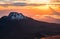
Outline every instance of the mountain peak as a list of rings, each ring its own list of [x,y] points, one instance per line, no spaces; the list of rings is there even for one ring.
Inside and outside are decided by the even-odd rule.
[[[9,19],[16,19],[20,20],[21,19],[25,19],[26,18],[22,13],[14,12],[9,12],[11,13],[7,16],[11,18]]]

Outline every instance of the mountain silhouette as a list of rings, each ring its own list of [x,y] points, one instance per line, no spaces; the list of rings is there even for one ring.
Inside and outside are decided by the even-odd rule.
[[[49,36],[54,35],[60,35],[60,24],[50,23],[44,22],[42,21],[38,21],[31,18],[23,15],[22,13],[14,12],[9,12],[11,13],[7,16],[4,16],[0,18],[0,30],[1,38],[4,39],[34,39],[35,37],[38,38]]]
[[[25,19],[25,17],[22,13],[12,12],[8,15],[8,19],[9,18],[13,20],[14,19],[18,20],[23,19]]]

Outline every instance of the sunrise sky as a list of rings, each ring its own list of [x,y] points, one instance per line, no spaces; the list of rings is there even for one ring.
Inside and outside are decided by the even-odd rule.
[[[48,22],[59,23],[59,19],[60,19],[60,5],[58,5],[58,4],[60,4],[60,0],[0,0],[0,17],[4,16],[9,14],[9,12],[15,11],[14,12],[20,12],[23,13],[25,15],[38,20],[48,21]],[[41,5],[38,6],[29,6],[29,5],[25,6],[25,3],[27,3],[27,4],[46,4],[46,5],[42,6]],[[12,5],[7,5],[6,7],[5,4],[12,4]],[[57,4],[57,5],[49,5],[49,4]],[[24,6],[20,6],[20,5],[23,5],[21,3],[23,3]],[[2,6],[3,5],[3,6]],[[13,6],[12,5],[13,5]],[[17,6],[18,5],[18,6]],[[51,9],[52,8],[52,9]]]

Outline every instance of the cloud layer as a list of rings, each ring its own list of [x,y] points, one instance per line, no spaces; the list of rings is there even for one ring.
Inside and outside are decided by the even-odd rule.
[[[10,3],[19,2],[23,1],[22,2],[26,1],[24,2],[36,2],[36,0],[0,0],[1,5],[3,3]],[[60,2],[60,0],[49,0],[52,2]],[[38,0],[37,2],[39,2]],[[40,0],[40,1],[41,1],[42,0]]]

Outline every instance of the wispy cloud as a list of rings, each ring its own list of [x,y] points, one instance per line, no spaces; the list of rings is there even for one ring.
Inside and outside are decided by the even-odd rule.
[[[23,2],[27,0],[0,0],[0,4],[12,3],[19,2]]]

